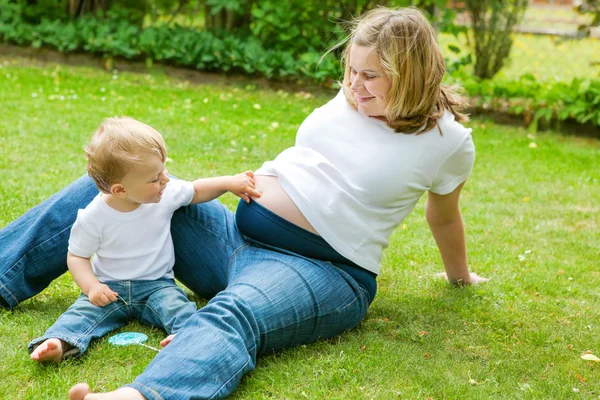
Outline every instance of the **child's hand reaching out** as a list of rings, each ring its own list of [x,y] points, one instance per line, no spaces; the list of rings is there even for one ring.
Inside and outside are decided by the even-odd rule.
[[[246,172],[232,176],[231,176],[227,186],[227,190],[237,196],[241,198],[248,203],[250,202],[250,197],[261,197],[261,193],[255,190],[255,184],[254,175],[252,171],[246,171]]]

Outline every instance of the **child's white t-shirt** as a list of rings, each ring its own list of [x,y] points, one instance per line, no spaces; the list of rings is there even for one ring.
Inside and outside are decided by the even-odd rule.
[[[105,203],[100,194],[84,209],[78,211],[77,219],[72,228],[69,243],[69,251],[74,255],[87,258],[95,254],[91,262],[94,273],[100,282],[120,280],[151,280],[174,277],[172,269],[175,261],[173,244],[170,229],[171,218],[175,210],[190,203],[194,195],[193,183],[179,180],[171,180],[167,185],[159,203],[142,204],[133,211],[124,213],[113,209]]]
[[[336,97],[307,117],[298,130],[295,146],[284,151],[274,160],[265,163],[255,174],[277,176],[280,184],[315,230],[340,254],[366,269],[378,274],[383,251],[389,244],[388,238],[396,227],[405,219],[425,191],[441,194],[449,194],[469,176],[473,166],[475,150],[470,130],[456,122],[451,112],[446,112],[438,122],[442,135],[437,127],[417,135],[397,133],[382,121],[362,115],[348,104],[341,90]]]

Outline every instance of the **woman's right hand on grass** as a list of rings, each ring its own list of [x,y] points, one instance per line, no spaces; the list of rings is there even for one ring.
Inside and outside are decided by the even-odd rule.
[[[451,283],[456,286],[467,286],[474,285],[486,282],[490,281],[489,280],[489,278],[479,277],[476,273],[472,272],[469,273],[470,278],[469,282],[450,280],[449,280],[446,272],[442,272],[444,273],[438,273],[437,276],[442,277],[449,281]]]

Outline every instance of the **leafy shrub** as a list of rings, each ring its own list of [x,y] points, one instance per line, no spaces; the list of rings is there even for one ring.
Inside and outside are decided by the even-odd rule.
[[[54,48],[62,52],[85,52],[102,55],[108,58],[122,57],[126,59],[145,60],[149,64],[156,61],[195,68],[207,71],[220,71],[261,75],[268,78],[283,79],[308,77],[319,82],[332,82],[340,76],[339,65],[330,55],[323,63],[324,69],[316,69],[318,53],[309,51],[296,56],[286,50],[268,49],[256,38],[223,31],[211,32],[201,31],[176,25],[171,26],[163,25],[153,26],[143,29],[124,20],[118,10],[111,9],[100,17],[89,14],[73,20],[63,21],[44,18],[37,24],[30,24],[23,20],[21,6],[13,3],[6,7],[6,0],[0,0],[5,2],[0,24],[0,41],[22,45],[30,45],[36,48],[44,46]]]
[[[515,80],[480,80],[461,71],[450,77],[449,81],[458,83],[465,88],[473,106],[488,110],[505,112],[523,116],[524,123],[533,131],[537,130],[541,121],[548,123],[572,120],[582,124],[587,123],[600,127],[600,80],[578,78],[569,83],[559,81],[553,82],[539,82],[532,74],[525,74]]]

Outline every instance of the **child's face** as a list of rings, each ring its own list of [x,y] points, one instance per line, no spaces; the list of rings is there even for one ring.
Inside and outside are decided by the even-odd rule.
[[[146,154],[143,156],[144,162],[134,168],[122,179],[121,183],[125,190],[126,199],[134,203],[156,203],[160,202],[163,193],[166,186],[170,179],[167,175],[167,171],[165,165],[157,155],[153,154]]]

